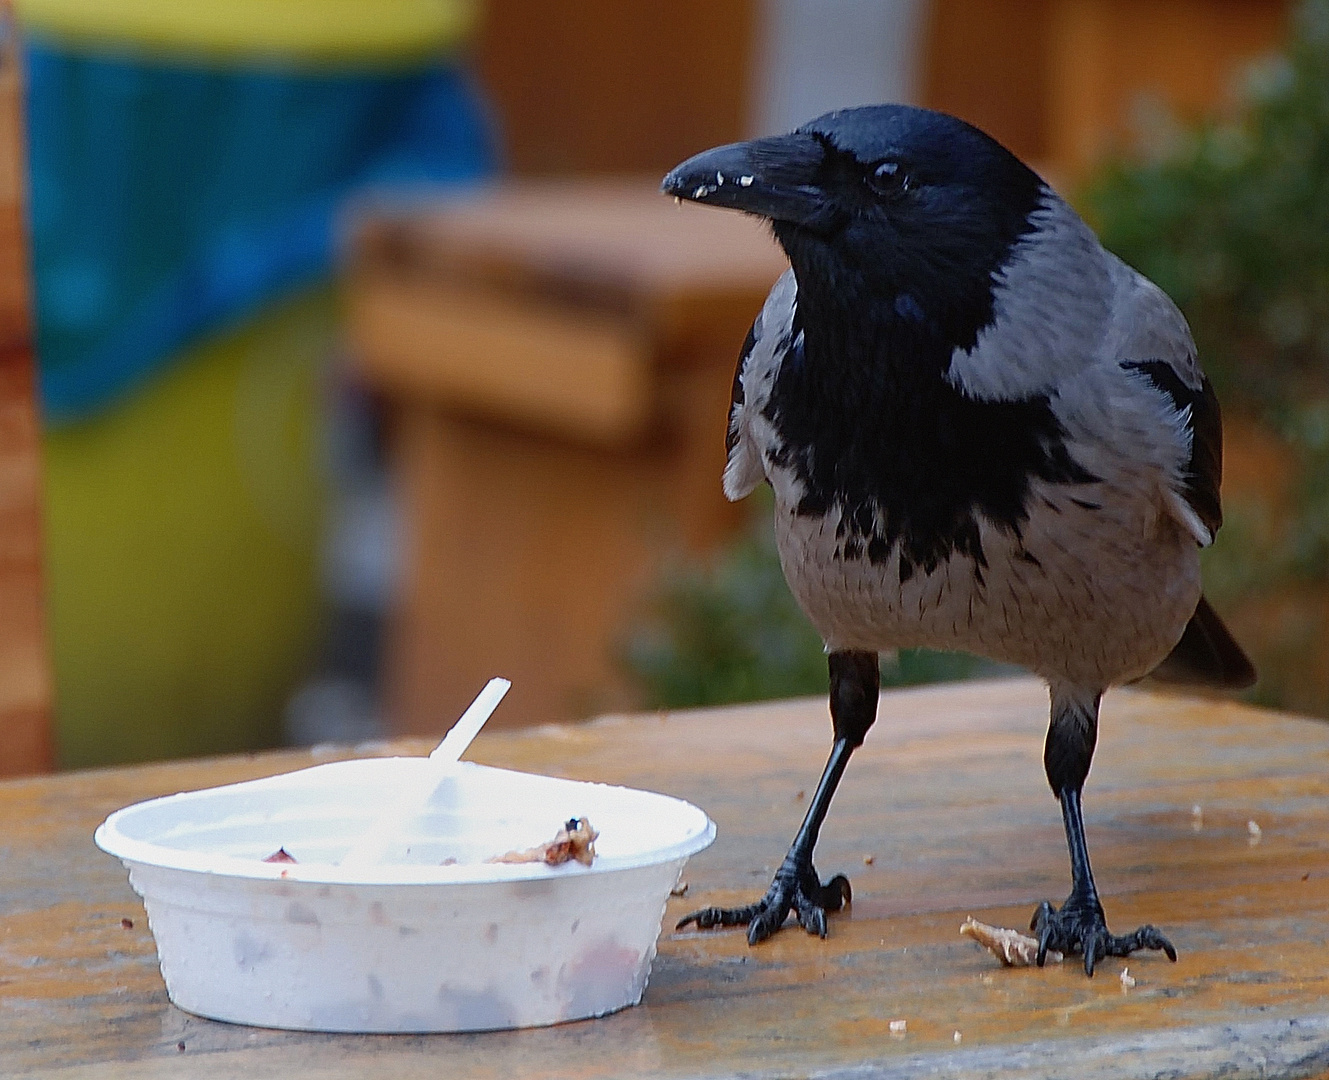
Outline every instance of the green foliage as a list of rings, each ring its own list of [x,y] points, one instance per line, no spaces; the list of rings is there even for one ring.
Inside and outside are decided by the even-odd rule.
[[[1290,446],[1299,466],[1295,518],[1273,549],[1263,552],[1264,570],[1314,579],[1329,578],[1329,0],[1311,0],[1298,11],[1295,34],[1285,58],[1268,63],[1251,81],[1249,105],[1239,123],[1209,126],[1174,137],[1172,149],[1155,162],[1111,164],[1089,187],[1082,202],[1106,245],[1158,283],[1178,302],[1189,318],[1207,368],[1224,400],[1270,424]]]
[[[1107,245],[1163,287],[1187,313],[1218,389],[1238,393],[1278,416],[1307,389],[1323,393],[1325,364],[1329,359],[1329,2],[1312,0],[1299,11],[1295,35],[1285,58],[1269,62],[1250,79],[1248,105],[1240,121],[1171,134],[1159,159],[1147,163],[1118,162],[1105,169],[1084,193],[1083,207]]]
[[[628,643],[627,662],[654,707],[683,707],[826,693],[828,668],[820,638],[795,603],[784,579],[773,540],[768,499],[751,534],[711,564],[679,563],[666,574],[653,601],[651,616]],[[883,685],[905,685],[959,678],[996,669],[967,656],[918,650],[905,650],[882,661]]]
[[[1252,73],[1244,111],[1236,122],[1171,133],[1152,161],[1120,161],[1104,169],[1083,194],[1080,204],[1106,245],[1163,287],[1182,306],[1227,413],[1253,418],[1280,439],[1293,465],[1287,506],[1271,498],[1226,499],[1226,523],[1215,547],[1206,553],[1206,588],[1235,612],[1263,610],[1265,615],[1247,621],[1267,636],[1249,641],[1262,674],[1261,700],[1329,713],[1329,689],[1315,672],[1316,627],[1323,626],[1324,587],[1329,583],[1329,0],[1309,0],[1298,9],[1287,54]]]

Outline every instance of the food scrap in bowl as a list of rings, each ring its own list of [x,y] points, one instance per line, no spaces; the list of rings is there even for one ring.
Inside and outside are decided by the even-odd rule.
[[[510,851],[486,861],[490,863],[528,863],[543,862],[552,867],[574,860],[589,867],[595,858],[594,843],[599,834],[592,828],[588,818],[570,818],[560,829],[552,840],[528,849]]]
[[[265,863],[296,863],[297,861],[283,846],[262,860]]]

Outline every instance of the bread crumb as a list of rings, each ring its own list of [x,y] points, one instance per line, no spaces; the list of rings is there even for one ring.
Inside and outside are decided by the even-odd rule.
[[[907,1031],[907,1021],[903,1019],[897,1019],[889,1021],[889,1032],[894,1037],[903,1037]]]
[[[999,928],[980,922],[969,916],[960,928],[960,935],[972,938],[988,949],[1006,966],[1030,966],[1036,963],[1039,942],[1035,939],[1012,929]],[[1053,963],[1061,963],[1064,958],[1061,952],[1049,948],[1045,959]]]
[[[1129,968],[1124,966],[1119,976],[1123,990],[1127,990],[1136,986],[1137,980],[1129,974]]]
[[[681,881],[671,889],[670,895],[673,897],[685,897],[689,889],[689,883],[685,881]]]
[[[863,856],[863,861],[865,865],[870,866],[874,864],[875,860],[875,856],[871,854],[867,854]]]
[[[1247,822],[1247,829],[1249,837],[1249,844],[1253,846],[1259,844],[1262,838],[1262,830],[1258,823],[1252,819]]]
[[[962,1040],[962,1036],[961,1031],[957,1030],[953,1032],[953,1042],[959,1044]]]

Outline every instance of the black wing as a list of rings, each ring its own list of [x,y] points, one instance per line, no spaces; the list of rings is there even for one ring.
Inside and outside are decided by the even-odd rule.
[[[1222,465],[1222,430],[1220,406],[1209,379],[1202,374],[1199,388],[1188,387],[1170,364],[1163,361],[1128,362],[1122,366],[1141,371],[1158,391],[1168,396],[1175,411],[1184,412],[1192,445],[1181,494],[1213,538],[1222,523],[1220,492]],[[1253,685],[1257,677],[1254,666],[1205,598],[1201,597],[1195,612],[1170,655],[1150,674],[1160,682],[1238,690]]]
[[[1231,690],[1245,689],[1254,684],[1258,676],[1254,666],[1205,598],[1201,597],[1196,612],[1189,621],[1180,640],[1169,655],[1150,675],[1159,682],[1189,686],[1205,686]]]
[[[1209,379],[1202,375],[1200,386],[1195,389],[1186,385],[1171,364],[1160,360],[1122,363],[1124,368],[1140,371],[1156,389],[1169,397],[1176,411],[1185,413],[1192,442],[1191,453],[1183,483],[1183,497],[1212,537],[1222,524],[1220,489],[1222,466],[1222,430],[1220,406]]]
[[[738,408],[744,403],[744,395],[742,377],[746,365],[756,343],[756,332],[760,317],[759,315],[748,331],[741,350],[735,372],[731,392],[731,406],[729,414],[730,420],[726,433],[726,453],[733,452],[739,436],[738,426],[735,422]]]

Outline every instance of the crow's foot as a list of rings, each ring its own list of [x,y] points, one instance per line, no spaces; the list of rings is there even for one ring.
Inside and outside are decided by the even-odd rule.
[[[1086,974],[1092,977],[1097,961],[1109,956],[1124,957],[1140,949],[1162,950],[1174,963],[1177,958],[1175,947],[1153,925],[1145,925],[1125,936],[1117,936],[1108,931],[1101,905],[1095,897],[1088,898],[1072,893],[1060,910],[1044,900],[1033,916],[1030,927],[1040,941],[1036,962],[1041,968],[1049,949],[1069,954],[1083,954]]]
[[[702,929],[740,925],[748,925],[748,942],[754,945],[766,939],[782,927],[791,911],[807,932],[825,938],[827,934],[827,912],[837,912],[852,899],[848,878],[838,874],[822,885],[810,861],[801,867],[787,856],[763,898],[754,904],[732,909],[709,907],[691,913],[677,923],[676,929],[682,929],[691,923]]]

